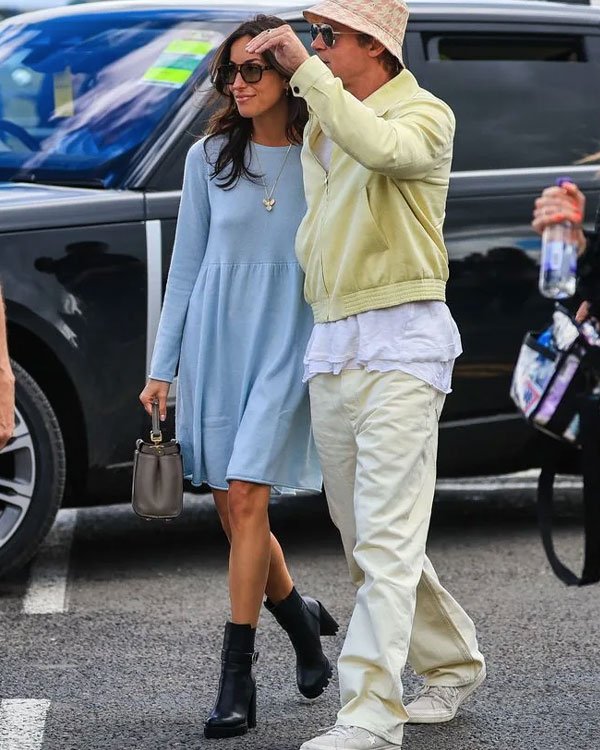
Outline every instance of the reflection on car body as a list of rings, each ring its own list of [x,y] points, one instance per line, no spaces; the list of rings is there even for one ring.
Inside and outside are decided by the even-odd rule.
[[[254,4],[203,0],[120,0],[93,5],[82,4],[16,17],[0,24],[0,271],[6,299],[10,345],[17,376],[18,429],[14,440],[0,456],[0,571],[28,559],[44,536],[63,496],[66,503],[104,502],[127,499],[130,485],[132,446],[147,425],[136,397],[147,370],[172,248],[185,155],[207,119],[207,66],[213,49],[244,17],[275,5],[259,0]],[[600,10],[538,2],[490,3],[413,0],[405,48],[406,63],[423,85],[452,104],[458,125],[445,231],[451,267],[448,301],[462,333],[465,352],[456,365],[453,394],[447,401],[440,437],[440,473],[458,475],[522,469],[535,459],[530,433],[516,414],[507,394],[511,371],[524,329],[548,318],[548,305],[537,293],[538,240],[529,229],[531,202],[543,187],[566,172],[577,179],[594,205],[596,167],[573,166],[580,157],[597,149],[600,102],[596,96],[581,96],[582,86],[594,93],[600,72]],[[279,10],[310,45],[299,2],[281,0]]]

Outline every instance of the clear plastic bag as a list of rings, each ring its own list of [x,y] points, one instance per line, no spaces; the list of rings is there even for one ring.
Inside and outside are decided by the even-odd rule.
[[[510,397],[528,421],[537,428],[557,438],[575,445],[579,444],[579,418],[577,400],[578,394],[590,389],[591,370],[585,367],[585,361],[591,348],[597,349],[593,326],[589,331],[577,324],[567,309],[557,306],[553,316],[553,322],[550,328],[540,333],[529,332],[525,337],[514,369]]]

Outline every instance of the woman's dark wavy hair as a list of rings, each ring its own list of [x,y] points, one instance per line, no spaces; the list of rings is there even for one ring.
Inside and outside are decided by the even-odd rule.
[[[210,118],[207,128],[208,137],[205,143],[205,151],[208,159],[207,143],[213,138],[225,135],[225,142],[214,162],[212,177],[218,178],[217,184],[225,190],[233,188],[242,176],[257,182],[261,176],[251,172],[247,161],[247,148],[252,132],[252,120],[241,116],[227,85],[222,82],[218,73],[219,66],[230,63],[231,47],[237,40],[246,36],[255,37],[265,30],[285,25],[285,21],[279,18],[260,14],[253,19],[243,23],[223,42],[216,52],[210,66],[210,74],[215,90],[214,97],[218,108]],[[307,107],[303,99],[292,96],[291,91],[287,98],[288,104],[288,118],[286,126],[286,135],[291,143],[298,144],[302,142],[303,131],[308,119]],[[280,65],[272,52],[268,50],[262,54],[264,61],[285,79],[291,78],[289,72]]]

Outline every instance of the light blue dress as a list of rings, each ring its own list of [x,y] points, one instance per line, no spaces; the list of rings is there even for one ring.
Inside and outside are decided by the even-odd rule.
[[[236,479],[270,485],[321,491],[320,469],[311,431],[307,387],[302,383],[303,356],[312,328],[312,314],[303,297],[303,274],[294,254],[295,234],[305,211],[299,145],[291,148],[274,196],[276,203],[271,213],[263,207],[264,185],[242,178],[232,190],[222,190],[210,176],[220,140],[207,141],[208,161],[203,140],[194,145],[188,153],[173,255],[149,377],[171,382],[178,370],[176,433],[182,447],[185,475],[196,485],[205,483],[214,488],[227,490],[229,480]],[[269,188],[274,184],[288,148],[255,146]],[[251,172],[261,174],[255,155],[249,150]]]

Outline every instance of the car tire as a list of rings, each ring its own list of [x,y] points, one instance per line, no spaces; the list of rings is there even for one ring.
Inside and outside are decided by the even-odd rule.
[[[19,364],[12,362],[15,379],[15,431],[4,450],[0,452],[0,576],[25,565],[33,556],[50,529],[61,503],[65,484],[66,462],[64,444],[59,424],[51,405],[42,390],[29,374]]]

